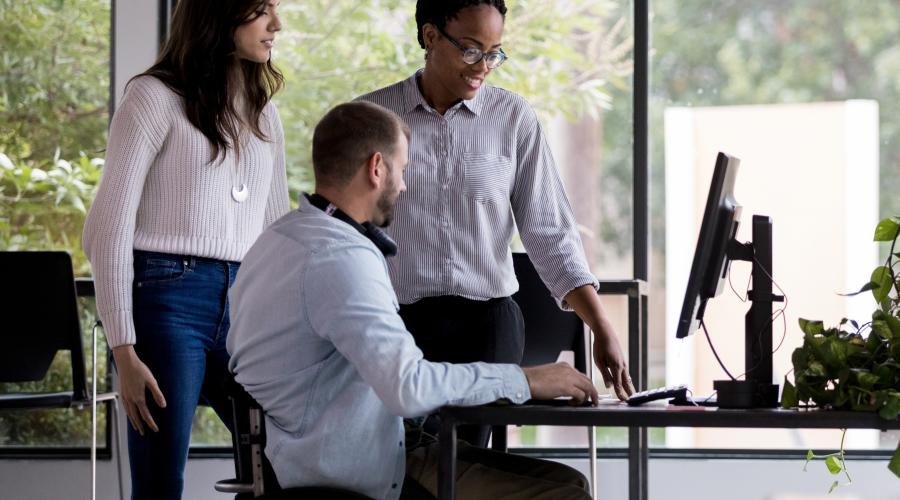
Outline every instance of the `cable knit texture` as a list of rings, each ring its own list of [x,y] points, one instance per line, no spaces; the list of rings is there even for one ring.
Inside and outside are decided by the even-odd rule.
[[[133,249],[240,261],[264,228],[289,210],[289,199],[286,181],[283,132],[277,110],[270,101],[261,115],[261,128],[269,141],[264,141],[247,132],[244,136],[239,160],[230,149],[224,158],[210,163],[211,145],[207,138],[189,122],[184,112],[183,99],[155,77],[143,76],[131,81],[111,123],[103,176],[84,228],[83,245],[92,266],[96,289],[97,309],[111,347],[136,343],[132,311]],[[232,188],[243,184],[250,195],[242,204],[232,199]]]

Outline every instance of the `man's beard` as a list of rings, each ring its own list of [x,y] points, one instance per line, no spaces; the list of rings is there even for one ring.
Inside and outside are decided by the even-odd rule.
[[[394,213],[394,208],[397,197],[393,194],[395,190],[393,181],[389,180],[385,186],[384,190],[381,194],[376,204],[381,220],[379,221],[372,221],[381,227],[388,227],[392,221]],[[388,179],[392,179],[390,176]]]

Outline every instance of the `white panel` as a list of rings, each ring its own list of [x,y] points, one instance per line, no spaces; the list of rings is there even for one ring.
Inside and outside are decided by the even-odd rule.
[[[158,48],[158,2],[149,0],[114,0],[114,11],[115,11],[113,44],[114,48],[115,80],[115,103],[119,102],[124,91],[125,85],[133,76],[142,72],[154,63]]]

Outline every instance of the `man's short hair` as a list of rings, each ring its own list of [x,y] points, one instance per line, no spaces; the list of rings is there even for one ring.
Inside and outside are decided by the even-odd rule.
[[[338,105],[330,110],[315,127],[313,138],[312,155],[316,184],[339,186],[345,186],[374,153],[379,152],[387,156],[393,155],[401,132],[410,139],[410,129],[395,113],[379,105],[364,101],[355,101]]]

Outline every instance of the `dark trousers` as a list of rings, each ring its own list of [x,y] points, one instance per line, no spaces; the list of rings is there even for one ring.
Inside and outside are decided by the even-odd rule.
[[[412,304],[400,306],[400,314],[426,359],[430,361],[460,363],[481,362],[521,364],[524,350],[524,321],[518,305],[509,297],[478,301],[455,296],[428,297]],[[460,426],[458,432],[459,438],[477,446],[486,447],[490,432],[490,426]]]
[[[457,472],[455,480],[458,498],[470,500],[494,500],[498,499],[517,500],[590,500],[588,481],[581,473],[560,463],[504,453],[469,446],[460,442],[458,450]],[[414,450],[407,455],[407,473],[400,500],[424,500],[436,497],[438,480],[439,448],[436,442]]]

